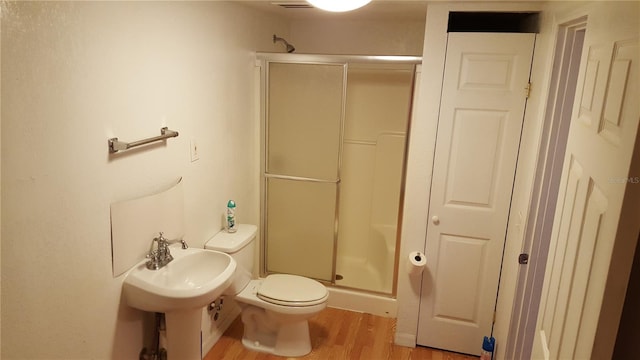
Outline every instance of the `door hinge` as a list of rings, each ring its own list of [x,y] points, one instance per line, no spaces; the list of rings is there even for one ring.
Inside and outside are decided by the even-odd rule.
[[[530,96],[531,88],[532,85],[531,82],[528,82],[524,89],[525,89],[525,96],[527,100]]]

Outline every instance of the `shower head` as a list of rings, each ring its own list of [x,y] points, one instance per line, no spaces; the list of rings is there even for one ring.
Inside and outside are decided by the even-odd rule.
[[[286,41],[284,38],[278,37],[274,34],[273,37],[273,43],[277,43],[275,42],[279,41],[283,42],[286,46],[286,49],[287,53],[292,53],[295,51],[295,47]]]

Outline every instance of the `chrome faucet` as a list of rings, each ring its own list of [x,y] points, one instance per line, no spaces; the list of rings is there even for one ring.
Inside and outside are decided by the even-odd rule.
[[[183,239],[175,240],[168,240],[163,236],[163,232],[159,232],[159,237],[154,238],[151,244],[150,251],[146,257],[149,259],[146,263],[146,267],[151,270],[155,270],[159,269],[163,267],[173,260],[173,257],[170,252],[169,246],[171,243],[180,242],[182,249],[187,249],[188,247],[187,243]],[[154,249],[154,243],[158,243],[156,249]]]

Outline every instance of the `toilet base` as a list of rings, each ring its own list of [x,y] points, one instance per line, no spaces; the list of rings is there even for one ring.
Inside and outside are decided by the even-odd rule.
[[[245,347],[251,350],[287,357],[301,357],[312,351],[311,343],[310,339],[308,321],[304,320],[290,323],[282,324],[277,328],[270,331],[263,328],[259,330],[253,327],[246,322],[243,313],[243,320],[245,327],[242,342]]]
[[[300,357],[310,353],[312,349],[310,336],[308,319],[317,314],[326,307],[328,294],[306,306],[288,306],[276,304],[263,300],[256,295],[262,283],[262,280],[251,280],[243,290],[234,297],[242,309],[241,318],[244,325],[244,331],[242,342],[245,347],[251,350],[287,357]]]

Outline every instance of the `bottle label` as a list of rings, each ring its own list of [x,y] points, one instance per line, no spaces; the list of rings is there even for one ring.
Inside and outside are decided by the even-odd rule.
[[[236,229],[235,218],[235,212],[231,209],[227,209],[227,228],[228,232],[234,232],[238,229]]]

